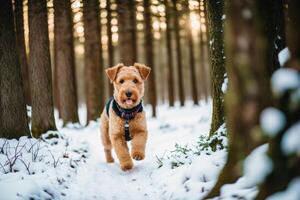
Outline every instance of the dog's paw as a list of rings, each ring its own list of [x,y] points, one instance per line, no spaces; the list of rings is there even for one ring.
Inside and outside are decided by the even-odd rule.
[[[113,163],[114,161],[115,160],[111,157],[112,158],[106,158],[106,162],[109,163]]]
[[[131,160],[120,164],[121,165],[121,169],[124,171],[127,171],[133,168],[133,163]]]
[[[132,152],[132,158],[138,161],[141,160],[143,160],[145,158],[145,154],[140,152]]]

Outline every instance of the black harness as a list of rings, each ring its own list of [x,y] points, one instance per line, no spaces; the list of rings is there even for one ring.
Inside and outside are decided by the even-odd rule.
[[[106,111],[108,118],[109,116],[109,109],[112,102],[112,107],[113,111],[117,114],[117,116],[123,119],[124,119],[124,125],[125,139],[126,141],[130,141],[132,139],[130,135],[129,128],[129,121],[135,117],[137,113],[142,112],[143,110],[142,102],[141,102],[136,106],[134,108],[128,109],[124,109],[120,107],[113,97],[109,99],[109,100],[106,104]]]

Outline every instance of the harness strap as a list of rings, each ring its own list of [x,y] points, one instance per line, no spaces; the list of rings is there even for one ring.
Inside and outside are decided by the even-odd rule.
[[[129,121],[135,117],[137,113],[142,112],[143,110],[142,102],[141,102],[135,107],[131,109],[124,109],[120,107],[114,99],[112,96],[106,104],[106,111],[108,118],[109,116],[109,109],[112,102],[112,108],[115,113],[121,118],[124,119],[124,131],[125,139],[126,141],[130,141],[132,139],[130,135],[129,126]]]
[[[109,118],[109,111],[110,105],[113,100],[113,97],[111,97],[106,104],[106,106],[105,106],[107,115]]]

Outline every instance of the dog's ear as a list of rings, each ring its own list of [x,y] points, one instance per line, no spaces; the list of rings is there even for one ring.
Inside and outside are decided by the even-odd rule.
[[[111,82],[113,82],[116,78],[118,72],[120,68],[124,66],[124,64],[122,63],[120,63],[115,66],[109,68],[105,70],[106,73]]]
[[[146,66],[146,65],[138,63],[134,63],[134,67],[136,67],[138,69],[141,76],[143,80],[147,80],[148,77],[150,73],[151,69],[151,68]]]

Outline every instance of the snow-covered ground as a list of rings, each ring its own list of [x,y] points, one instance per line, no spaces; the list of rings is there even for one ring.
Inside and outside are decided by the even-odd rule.
[[[211,116],[211,105],[202,102],[200,106],[193,106],[190,102],[183,108],[178,107],[170,108],[163,105],[158,107],[158,118],[150,118],[150,107],[146,107],[148,118],[149,139],[147,144],[145,161],[134,161],[135,167],[126,173],[120,169],[117,158],[115,163],[107,164],[104,158],[103,148],[100,140],[99,123],[95,122],[84,128],[78,125],[70,125],[65,128],[60,128],[58,132],[48,132],[42,140],[30,139],[22,137],[19,141],[0,139],[0,200],[29,199],[54,199],[89,200],[93,199],[106,200],[147,200],[174,199],[183,200],[202,199],[213,186],[221,169],[225,162],[227,153],[225,149],[214,152],[199,148],[199,137],[205,138],[209,131]],[[240,178],[237,183],[222,187],[222,199],[234,199],[238,198],[253,199],[256,193],[256,187],[249,183],[245,178]],[[80,109],[80,118],[84,123],[85,113],[84,109]],[[58,134],[59,138],[46,139],[47,135]],[[257,152],[265,153],[266,146]],[[58,127],[62,122],[57,120]]]
[[[112,164],[105,163],[102,145],[100,140],[99,123],[94,122],[87,127],[71,126],[59,129],[60,138],[48,139],[44,141],[22,137],[20,141],[0,139],[0,151],[2,150],[0,157],[0,199],[28,199],[32,197],[36,199],[48,199],[46,198],[66,199],[161,199],[168,188],[167,184],[172,180],[173,175],[167,173],[165,166],[159,169],[158,159],[173,149],[176,143],[184,145],[186,144],[195,145],[200,134],[208,134],[210,123],[210,116],[211,110],[210,105],[202,103],[202,106],[193,106],[189,104],[184,108],[170,108],[161,105],[158,109],[158,118],[155,119],[150,117],[150,108],[147,107],[149,136],[146,152],[146,158],[142,161],[136,161],[134,169],[128,172],[123,172],[119,167],[118,161]],[[85,116],[84,109],[81,109],[80,114],[82,121]],[[9,160],[13,161],[16,160],[15,164],[10,168]],[[58,119],[57,124],[62,124]]]

